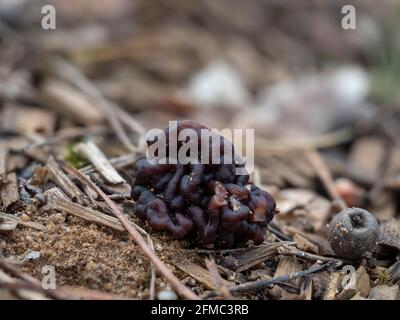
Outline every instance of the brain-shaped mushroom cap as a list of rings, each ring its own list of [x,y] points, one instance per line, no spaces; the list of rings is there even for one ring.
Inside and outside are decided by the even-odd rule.
[[[195,158],[199,161],[183,162],[178,157],[173,160],[167,157],[162,163],[153,159],[141,158],[136,163],[136,173],[132,189],[132,197],[136,201],[135,214],[143,220],[147,221],[152,229],[160,231],[168,231],[176,238],[185,238],[197,241],[202,245],[208,247],[213,245],[219,248],[229,248],[243,244],[250,240],[257,244],[264,242],[267,226],[274,216],[276,205],[271,195],[249,182],[249,177],[248,173],[237,175],[236,169],[244,166],[236,161],[237,157],[230,142],[221,136],[217,136],[218,143],[211,143],[212,139],[205,138],[200,133],[206,131],[215,137],[215,133],[205,126],[196,121],[178,121],[176,126],[166,129],[166,152],[168,156],[170,148],[181,148],[185,143],[176,139],[184,129],[191,129],[198,134],[196,140],[199,149]],[[219,149],[221,162],[200,161],[205,158],[211,159],[212,151]],[[201,159],[201,147],[209,149],[207,155]],[[233,156],[233,161],[225,161],[227,154]],[[155,141],[148,141],[148,146],[152,145]]]

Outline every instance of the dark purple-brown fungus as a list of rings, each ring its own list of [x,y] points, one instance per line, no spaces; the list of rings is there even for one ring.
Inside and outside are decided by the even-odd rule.
[[[174,163],[168,157],[164,164],[154,163],[143,157],[136,162],[136,174],[132,189],[132,197],[136,201],[135,214],[143,220],[147,221],[151,228],[158,231],[167,230],[176,238],[196,239],[202,246],[209,247],[213,245],[219,248],[229,248],[243,244],[250,240],[257,244],[264,242],[267,226],[274,216],[276,205],[271,195],[249,182],[249,175],[236,175],[235,169],[240,166],[237,161],[225,162],[223,155],[234,152],[232,144],[221,136],[218,136],[217,144],[212,144],[200,138],[201,129],[212,131],[198,122],[186,120],[178,122],[176,127],[166,129],[167,139],[167,156],[169,148],[175,147],[180,148],[184,143],[176,141],[169,141],[168,135],[172,129],[177,135],[185,128],[194,129],[198,134],[199,139],[198,160],[200,160],[201,148],[201,142],[208,147],[210,156],[213,148],[219,148],[222,160],[220,164],[204,164],[200,161],[183,164],[178,160]],[[148,146],[152,145],[155,141],[148,141]]]

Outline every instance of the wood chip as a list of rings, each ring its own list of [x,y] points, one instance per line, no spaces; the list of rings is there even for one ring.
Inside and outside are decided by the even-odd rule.
[[[324,237],[315,233],[306,232],[294,227],[290,226],[281,226],[282,231],[290,236],[294,238],[295,234],[299,234],[317,246],[320,255],[329,256],[335,255],[331,248],[329,243],[325,236]]]
[[[316,254],[319,254],[319,250],[317,245],[316,245],[300,234],[295,234],[293,240],[297,243],[296,245],[298,249],[308,252]]]
[[[51,176],[51,180],[63,191],[64,191],[67,196],[73,200],[77,200],[79,204],[82,203],[84,198],[84,194],[80,190],[69,178],[62,170],[57,163],[53,157],[50,157],[47,162],[47,168]]]
[[[31,180],[31,184],[35,186],[39,186],[43,184],[45,181],[48,175],[48,170],[46,167],[38,166],[34,169],[34,172]]]
[[[352,148],[350,152],[349,158],[350,170],[360,175],[363,175],[364,177],[373,181],[379,178],[380,176],[381,165],[385,155],[385,148],[384,143],[381,139],[375,138],[363,138],[357,140]]]
[[[300,271],[302,270],[302,266],[300,262],[295,258],[287,256],[283,256],[280,260],[277,268],[275,272],[274,277],[281,276]],[[290,297],[287,292],[283,289],[277,286],[275,286],[271,291],[271,293],[274,297],[282,299],[286,299]],[[301,279],[299,278],[294,280],[287,282],[287,284],[292,285],[296,287],[299,287]]]
[[[382,246],[385,246],[396,249],[400,251],[400,220],[392,219],[392,220],[381,223],[379,230],[379,233],[377,243]]]
[[[175,265],[181,270],[189,275],[196,280],[204,285],[207,289],[214,290],[218,287],[217,286],[214,280],[211,276],[208,270],[194,263],[190,262],[183,262]],[[234,286],[232,285],[234,284],[230,282],[223,279],[222,280],[222,284],[226,287]]]
[[[114,184],[120,184],[126,182],[115,169],[107,158],[101,150],[91,141],[88,141],[84,143],[80,143],[75,147],[76,151],[92,163],[97,170],[109,183]]]
[[[324,295],[323,300],[334,300],[338,292],[338,290],[339,282],[342,276],[340,272],[332,272],[330,276]]]
[[[249,269],[254,266],[264,261],[270,260],[278,255],[277,249],[283,244],[281,243],[271,243],[269,244],[263,245],[259,247],[251,248],[243,253],[241,253],[235,256],[237,260],[237,265],[236,272],[242,272]]]
[[[394,284],[400,285],[400,260],[396,262],[391,266],[391,267],[387,269],[390,279],[390,281]]]
[[[24,221],[17,217],[10,214],[5,214],[7,213],[0,212],[0,218],[1,218],[7,222],[10,223],[17,225],[19,224],[34,229],[41,231],[46,231],[47,229],[46,227],[38,223],[28,221]]]
[[[313,298],[319,300],[323,299],[324,295],[325,292],[330,279],[330,275],[329,272],[325,271],[323,272],[317,273],[313,276],[312,281],[313,279]]]
[[[313,285],[313,281],[311,277],[306,277],[303,282],[302,287],[301,285],[300,297],[304,300],[312,300]]]
[[[368,274],[363,266],[360,266],[354,274],[350,276],[348,283],[344,286],[343,290],[334,298],[337,300],[349,300],[358,293],[360,297],[366,298],[369,294],[371,289],[370,284],[370,279]]]
[[[392,286],[381,285],[371,289],[371,291],[368,297],[369,300],[398,300],[400,299],[400,295],[399,286],[396,285]]]
[[[115,230],[121,231],[125,230],[120,221],[116,218],[86,207],[82,206],[67,199],[65,195],[58,188],[54,188],[49,190],[45,192],[47,199],[48,203],[47,208],[59,210],[78,217],[90,222],[109,227]]]
[[[357,269],[356,276],[356,287],[358,291],[362,297],[366,297],[368,296],[371,289],[370,282],[370,278],[366,270],[363,266],[361,266]]]
[[[0,176],[0,202],[2,210],[4,210],[10,206],[12,204],[18,201],[20,198],[17,182],[17,178],[15,173],[11,173],[9,174]]]

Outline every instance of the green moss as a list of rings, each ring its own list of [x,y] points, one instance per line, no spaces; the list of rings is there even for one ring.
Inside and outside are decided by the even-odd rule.
[[[399,14],[399,18],[394,22],[388,24],[382,28],[382,36],[383,34],[382,44],[375,50],[371,50],[368,55],[368,64],[372,86],[371,91],[371,97],[377,102],[383,104],[392,102],[399,95],[400,83],[400,12]]]
[[[371,68],[370,77],[371,75],[372,89],[371,96],[378,102],[383,103],[392,101],[398,94],[400,86],[400,49],[398,53],[396,50],[390,51],[385,52],[382,50],[380,59],[376,65]]]
[[[88,162],[76,152],[74,150],[74,144],[73,144],[68,143],[64,145],[63,156],[64,160],[69,164],[74,167],[79,169],[80,168],[88,164]]]
[[[385,271],[377,273],[377,276],[376,281],[377,285],[386,285],[390,286],[391,285],[391,281],[389,271],[388,273],[386,269]]]

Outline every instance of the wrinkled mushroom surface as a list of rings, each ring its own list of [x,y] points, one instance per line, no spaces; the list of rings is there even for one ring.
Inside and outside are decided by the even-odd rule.
[[[209,164],[193,163],[183,164],[178,161],[174,163],[168,159],[162,164],[141,157],[136,163],[136,174],[132,189],[132,197],[136,201],[135,214],[143,220],[147,221],[152,229],[162,231],[168,231],[176,238],[186,238],[191,239],[206,247],[229,248],[243,244],[250,240],[257,244],[264,242],[267,226],[274,216],[276,205],[271,195],[249,182],[249,174],[237,175],[235,170],[238,166],[234,160],[230,163],[224,163],[224,154],[228,152],[234,153],[232,144],[220,135],[217,144],[206,144],[211,152],[213,148],[219,148],[222,161],[218,164]],[[175,130],[178,135],[183,129],[192,128],[199,134],[199,160],[201,155],[200,145],[208,141],[202,141],[200,133],[201,129],[210,130],[205,126],[193,121],[179,121],[176,127],[165,129],[167,136],[170,130]],[[167,139],[167,149],[174,147],[181,147],[183,143]],[[148,142],[149,147],[153,142]]]

